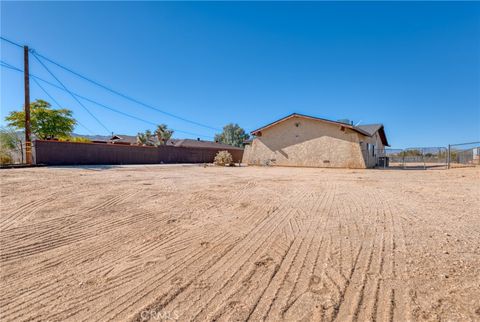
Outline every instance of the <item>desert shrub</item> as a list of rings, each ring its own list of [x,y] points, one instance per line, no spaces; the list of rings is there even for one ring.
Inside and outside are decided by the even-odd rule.
[[[214,164],[222,166],[231,165],[233,164],[233,158],[231,154],[227,151],[219,151],[216,155],[214,159]]]
[[[72,142],[88,143],[92,141],[91,140],[87,138],[83,137],[78,137],[64,136],[66,137],[61,137],[60,136],[59,141]]]
[[[0,151],[0,164],[3,165],[8,164],[12,164],[13,162],[12,156],[7,152],[5,151]]]

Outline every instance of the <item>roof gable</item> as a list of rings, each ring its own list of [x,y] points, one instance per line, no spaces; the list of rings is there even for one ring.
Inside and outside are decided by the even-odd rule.
[[[261,131],[271,127],[287,120],[295,117],[313,120],[316,121],[324,122],[326,123],[339,125],[353,130],[363,135],[368,136],[372,136],[371,134],[359,128],[349,124],[336,121],[329,120],[327,119],[310,116],[296,113],[292,113],[292,114],[266,125],[262,127],[251,132],[252,135],[256,135],[256,133],[261,132]]]

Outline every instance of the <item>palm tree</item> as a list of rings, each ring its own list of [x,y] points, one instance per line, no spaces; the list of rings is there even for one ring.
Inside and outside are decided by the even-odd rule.
[[[152,137],[153,136],[151,131],[150,130],[146,130],[145,133],[138,133],[137,136],[137,144],[145,146],[153,146],[154,144]]]
[[[157,136],[159,143],[159,144],[166,145],[167,141],[171,138],[174,132],[173,130],[169,129],[168,128],[166,124],[162,124],[158,125],[156,130],[155,131],[155,135]]]
[[[142,146],[146,145],[148,140],[145,134],[146,133],[140,133],[140,131],[137,135],[137,136],[136,140],[138,145],[144,145]]]

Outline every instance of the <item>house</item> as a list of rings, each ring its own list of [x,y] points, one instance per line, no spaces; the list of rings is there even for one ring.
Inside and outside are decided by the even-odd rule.
[[[179,147],[196,148],[208,148],[220,150],[234,150],[243,151],[243,148],[236,147],[226,144],[219,142],[202,140],[198,138],[196,139],[171,139],[166,142],[166,145],[171,146]]]
[[[254,137],[251,142],[246,142],[244,151],[243,162],[252,165],[269,165],[315,167],[358,168],[370,168],[378,164],[379,157],[384,155],[384,147],[389,146],[383,125],[379,124],[356,126],[346,122],[335,121],[294,113],[251,132]]]

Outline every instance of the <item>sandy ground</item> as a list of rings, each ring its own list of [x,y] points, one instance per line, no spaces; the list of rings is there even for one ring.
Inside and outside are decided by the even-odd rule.
[[[1,270],[0,319],[4,321],[39,320],[61,321],[106,320],[230,320],[423,321],[480,321],[480,169],[428,170],[348,170],[250,167],[236,168],[161,166],[140,167],[72,168],[39,168],[0,170],[1,182],[0,258]]]

